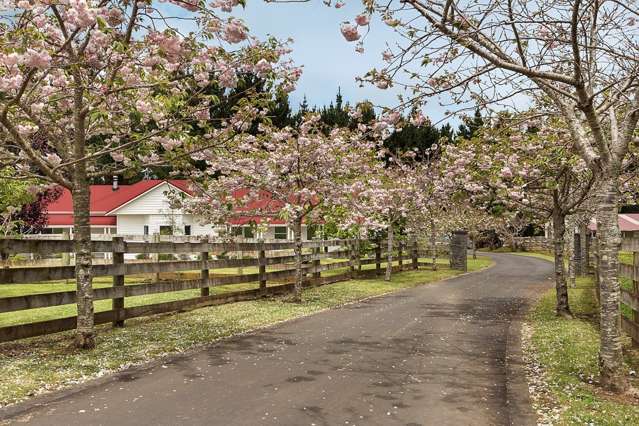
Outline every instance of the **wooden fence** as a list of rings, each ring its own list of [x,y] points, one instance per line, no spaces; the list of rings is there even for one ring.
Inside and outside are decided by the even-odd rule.
[[[632,264],[628,264],[623,257],[619,263],[619,274],[620,278],[632,281],[632,290],[622,286],[621,291],[621,302],[630,312],[630,316],[626,316],[622,314],[620,319],[622,328],[632,339],[635,344],[639,344],[639,233],[630,233],[626,232],[622,234],[622,242],[620,250],[623,256],[626,252],[631,254]],[[595,285],[597,301],[599,299],[599,294],[598,261],[599,257],[597,248],[598,246],[596,239],[593,238],[591,245],[594,249],[592,252],[592,266],[595,277],[596,287]]]
[[[185,242],[132,242],[117,236],[110,241],[93,241],[92,251],[112,253],[112,263],[93,265],[92,272],[94,277],[112,276],[112,287],[94,288],[94,300],[112,300],[111,309],[95,313],[95,324],[111,323],[115,326],[122,326],[127,319],[253,299],[292,292],[293,286],[295,256],[291,252],[294,247],[292,242],[265,243]],[[383,274],[382,266],[387,261],[386,242],[347,240],[325,240],[303,242],[303,268],[305,275],[304,286],[316,286],[345,280],[355,277],[372,277]],[[74,266],[56,266],[52,267],[0,267],[0,285],[39,283],[54,280],[74,279]],[[76,291],[59,291],[49,293],[31,294],[0,298],[0,314],[40,308],[76,304]],[[43,321],[0,327],[0,342],[65,331],[76,328],[76,315]],[[20,253],[64,253],[73,251],[73,242],[64,240],[0,239],[0,254],[7,256]],[[420,266],[431,266],[431,263],[418,261],[420,256],[431,257],[429,250],[420,251],[417,243],[399,243],[393,249],[393,260],[398,262],[394,270],[416,269]],[[140,306],[125,307],[125,298],[193,289],[200,289],[200,296]],[[131,263],[125,261],[124,253],[147,254],[155,253],[188,254],[198,253],[197,260],[189,260]],[[256,288],[210,295],[210,287],[254,283]],[[195,270],[197,278],[160,280],[159,273]],[[125,285],[125,276],[134,274],[155,274],[154,282]],[[231,275],[212,274],[216,269],[254,267],[257,272]],[[362,269],[362,265],[375,265],[375,269]],[[330,275],[322,277],[322,272],[332,271]]]

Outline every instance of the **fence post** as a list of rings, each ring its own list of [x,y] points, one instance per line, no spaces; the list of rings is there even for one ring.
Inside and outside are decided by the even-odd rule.
[[[155,232],[152,236],[152,242],[155,243],[159,243],[160,241],[160,234]],[[153,256],[153,261],[157,263],[161,262],[160,261],[160,253],[158,252],[154,252],[152,256]],[[160,272],[156,272],[155,277],[155,281],[160,281]]]
[[[378,275],[382,275],[381,264],[381,258],[382,250],[381,243],[382,245],[381,239],[378,238],[376,242],[375,253],[375,266],[376,264],[375,270],[375,274]]]
[[[412,249],[412,269],[417,270],[418,268],[418,245],[417,238],[413,238]]]
[[[398,261],[399,271],[402,271],[403,269],[403,244],[402,240],[399,240],[398,243]]]
[[[207,250],[201,252],[200,254],[201,266],[201,270],[200,274],[203,285],[209,284],[209,268],[208,270],[209,252],[207,247]],[[208,286],[204,286],[201,289],[201,295],[202,297],[210,295],[210,289]],[[201,242],[208,244],[209,241],[207,236],[201,238]]]
[[[258,249],[258,274],[260,293],[262,294],[266,294],[266,290],[267,282],[265,278],[266,276],[266,256],[264,246],[264,242],[261,238],[258,243],[259,244]]]
[[[71,253],[69,252],[63,252],[62,255],[62,265],[65,266],[69,266],[71,263]],[[70,240],[70,230],[67,228],[63,230],[62,237],[63,240]],[[64,280],[66,284],[69,284],[69,280],[68,278]]]
[[[599,274],[600,270],[599,255],[599,247],[598,238],[593,239],[594,245],[594,264],[593,266],[595,278],[595,290],[597,301],[598,303],[600,300],[600,281]]]
[[[123,237],[114,237],[112,240],[112,261],[114,269],[113,284],[116,294],[120,293],[122,297],[114,297],[112,300],[112,310],[115,310],[116,319],[113,323],[114,327],[124,327],[124,308],[125,304],[124,291],[125,280],[124,269],[124,254],[126,250],[125,242]]]
[[[317,241],[318,245],[318,246],[313,249],[313,254],[317,257],[313,260],[312,264],[314,271],[312,274],[312,278],[319,280],[321,277],[321,273],[319,269],[321,262],[320,263],[320,258],[322,243],[321,241]]]
[[[355,253],[354,244],[353,240],[349,240],[348,244],[349,250],[349,260],[350,274],[350,278],[352,279],[354,278],[356,274],[355,267]]]
[[[633,270],[632,274],[633,290],[633,298],[637,298],[639,295],[639,276],[637,273],[637,269],[639,266],[639,256],[637,252],[633,250]],[[634,324],[639,324],[639,311],[632,310],[633,314],[632,316]],[[639,345],[639,343],[633,339],[633,346]]]

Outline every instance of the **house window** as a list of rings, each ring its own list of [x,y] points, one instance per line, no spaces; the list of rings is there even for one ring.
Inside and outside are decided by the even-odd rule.
[[[317,237],[318,235],[319,228],[318,225],[314,224],[309,224],[307,227],[307,239],[310,240],[311,240]]]
[[[287,227],[285,226],[275,226],[274,229],[274,238],[277,239],[287,239]]]
[[[233,227],[232,230],[232,235],[238,237],[243,235],[242,227],[238,227]]]
[[[253,227],[249,226],[245,226],[244,228],[243,226],[243,234],[244,238],[254,238],[254,231]]]
[[[191,225],[185,225],[184,228],[184,235],[188,236],[191,235]]]
[[[143,235],[149,235],[149,227],[148,225],[144,225],[143,230]]]
[[[173,235],[173,227],[171,226],[160,226],[160,235]]]

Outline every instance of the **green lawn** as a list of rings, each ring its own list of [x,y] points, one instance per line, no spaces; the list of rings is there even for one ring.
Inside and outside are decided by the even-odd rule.
[[[554,262],[554,256],[552,253],[542,252],[515,252],[511,254],[523,256],[534,257],[550,261],[550,262]]]
[[[220,338],[282,321],[300,317],[362,299],[441,280],[459,274],[459,271],[452,271],[442,262],[438,271],[432,271],[427,268],[394,274],[391,283],[380,279],[352,280],[305,290],[302,304],[288,303],[278,298],[266,299],[198,309],[188,312],[129,320],[125,328],[115,330],[108,325],[98,326],[97,349],[92,351],[79,351],[71,347],[72,332],[33,338],[15,342],[0,344],[0,405],[5,405],[45,391],[69,386],[133,364],[141,363],[171,353],[177,353],[196,346],[212,342]],[[469,271],[476,271],[491,265],[492,261],[484,256],[476,260],[468,259]]]
[[[555,315],[556,294],[554,289],[547,291],[528,315],[528,321],[532,329],[531,344],[526,349],[541,367],[545,374],[544,379],[548,394],[542,396],[542,412],[550,412],[554,409],[557,416],[552,423],[558,425],[628,425],[639,424],[639,405],[627,398],[619,398],[606,393],[594,385],[598,374],[599,335],[597,322],[598,309],[594,295],[593,277],[579,277],[576,281],[576,288],[569,288],[569,302],[576,319],[564,319]],[[629,368],[635,369],[639,368],[639,364],[636,351],[630,350],[630,340],[626,340]],[[520,254],[546,259],[552,261],[552,257],[545,254],[531,253]]]

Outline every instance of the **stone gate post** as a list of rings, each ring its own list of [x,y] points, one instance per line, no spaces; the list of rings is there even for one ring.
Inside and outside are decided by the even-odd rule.
[[[450,242],[450,265],[451,269],[467,271],[467,256],[468,234],[465,230],[453,231]]]

